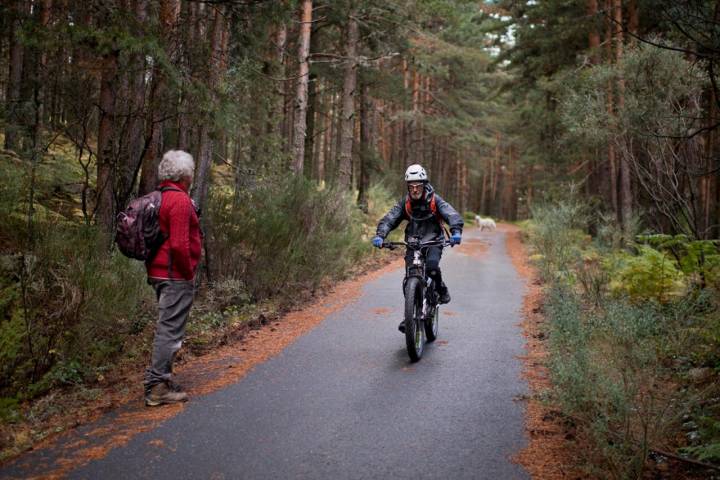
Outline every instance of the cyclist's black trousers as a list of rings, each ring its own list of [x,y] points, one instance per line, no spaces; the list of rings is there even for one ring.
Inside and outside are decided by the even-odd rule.
[[[441,270],[439,265],[442,254],[442,247],[428,247],[426,255],[426,271],[428,275],[442,291],[445,286],[442,280]],[[414,257],[413,250],[407,248],[405,258],[406,266],[411,267]]]

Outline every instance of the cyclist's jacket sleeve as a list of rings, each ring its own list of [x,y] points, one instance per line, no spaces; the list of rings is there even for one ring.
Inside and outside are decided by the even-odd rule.
[[[451,233],[458,233],[462,234],[464,223],[462,216],[450,204],[435,193],[435,198],[437,210],[449,227]]]
[[[402,198],[392,208],[380,221],[377,228],[376,235],[384,239],[385,239],[390,232],[399,226],[402,221],[406,218],[404,210],[405,200],[406,199]]]

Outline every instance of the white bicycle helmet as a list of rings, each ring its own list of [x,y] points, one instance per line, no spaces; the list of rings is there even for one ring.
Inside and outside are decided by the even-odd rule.
[[[421,165],[417,164],[413,164],[406,169],[405,176],[405,181],[408,182],[418,181],[423,182],[427,182],[428,180],[427,174],[425,170]]]

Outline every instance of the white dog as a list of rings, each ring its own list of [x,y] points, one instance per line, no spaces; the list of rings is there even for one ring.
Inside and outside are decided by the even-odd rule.
[[[481,231],[487,229],[493,232],[496,228],[496,224],[492,218],[483,218],[476,214],[475,218],[476,224],[480,227]]]

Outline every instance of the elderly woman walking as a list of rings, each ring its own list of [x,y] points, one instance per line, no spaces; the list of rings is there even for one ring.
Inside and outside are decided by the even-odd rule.
[[[202,249],[202,239],[198,216],[188,192],[194,175],[194,162],[192,156],[185,151],[171,150],[164,154],[158,168],[159,190],[163,193],[159,216],[160,228],[166,239],[155,255],[146,262],[149,283],[155,290],[158,302],[159,312],[154,339],[151,364],[145,375],[145,404],[150,406],[187,401],[188,395],[171,380],[174,357],[181,346],[189,313],[194,298],[194,280]]]

